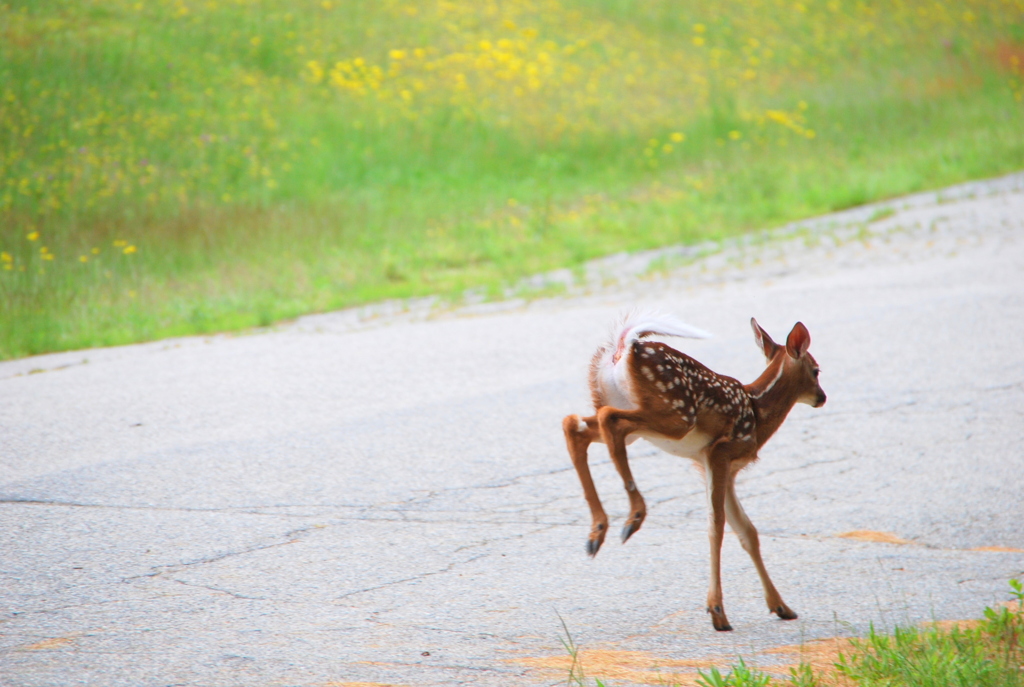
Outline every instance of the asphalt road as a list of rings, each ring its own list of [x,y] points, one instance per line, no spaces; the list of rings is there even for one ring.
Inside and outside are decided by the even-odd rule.
[[[766,650],[898,623],[978,617],[984,607],[1006,598],[1007,580],[1024,572],[1024,177],[1019,175],[821,218],[686,259],[675,252],[666,273],[636,277],[626,259],[601,262],[602,277],[562,298],[470,308],[383,314],[381,308],[315,316],[269,331],[50,355],[0,365],[0,685],[18,685],[537,685],[565,681],[564,620],[590,674],[618,685],[685,679],[706,661],[727,665],[740,655],[769,669],[780,660]],[[650,510],[644,527],[624,546],[611,539],[593,561],[583,553],[590,518],[559,430],[564,414],[589,411],[584,375],[590,356],[619,312],[637,304],[661,307],[716,335],[712,340],[671,342],[716,370],[750,382],[763,364],[747,325],[752,315],[779,340],[798,319],[808,325],[829,401],[821,410],[800,406],[739,481],[739,495],[761,535],[766,565],[799,621],[783,622],[766,613],[754,568],[732,535],[723,552],[725,604],[735,632],[715,633],[703,608],[708,574],[705,500],[699,475],[688,463],[638,441],[630,462]],[[628,502],[602,445],[590,449],[595,479],[617,532]]]

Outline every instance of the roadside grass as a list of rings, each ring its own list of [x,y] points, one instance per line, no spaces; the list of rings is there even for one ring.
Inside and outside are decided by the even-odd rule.
[[[630,0],[381,1],[135,0],[0,0],[0,357],[268,325],[291,317],[383,299],[433,295],[456,300],[468,289],[498,297],[524,276],[616,252],[713,239],[884,198],[1024,168],[1024,1],[863,3]]]
[[[699,670],[695,683],[700,687],[1018,687],[1024,684],[1024,586],[1014,578],[1010,584],[1013,601],[1008,605],[985,609],[983,620],[955,623],[935,623],[922,627],[896,627],[892,634],[879,633],[873,627],[866,638],[848,640],[846,652],[839,651],[829,665],[800,663],[790,668],[790,678],[780,679],[746,665],[742,658],[724,674],[716,668]],[[580,651],[562,621],[566,636],[562,643],[573,659],[567,682],[568,687],[587,687],[590,683],[578,658]],[[595,680],[596,687],[610,687],[611,683]]]

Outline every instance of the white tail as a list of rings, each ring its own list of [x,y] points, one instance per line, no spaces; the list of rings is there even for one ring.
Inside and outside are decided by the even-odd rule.
[[[622,533],[623,543],[639,530],[646,516],[646,505],[631,476],[625,445],[640,436],[670,453],[696,460],[705,475],[710,508],[711,571],[707,605],[715,630],[731,630],[722,605],[720,553],[725,521],[729,522],[756,566],[770,611],[787,620],[798,617],[783,601],[769,577],[760,555],[758,534],[736,498],[734,483],[738,471],[755,460],[759,449],[773,435],[797,401],[819,408],[827,399],[818,382],[818,366],[808,351],[811,335],[799,321],[790,332],[785,346],[780,346],[752,319],[755,338],[768,362],[765,372],[749,386],[713,372],[692,358],[662,343],[641,340],[653,334],[702,338],[710,335],[665,314],[634,312],[613,330],[612,342],[596,351],[591,367],[590,383],[596,414],[588,417],[569,415],[562,421],[566,442],[593,516],[586,552],[596,556],[607,534],[608,522],[589,471],[586,453],[591,442],[605,443],[630,498],[630,514]]]
[[[686,338],[710,338],[712,334],[687,324],[672,315],[652,310],[633,310],[625,316],[619,324],[613,328],[611,346],[615,352],[615,361],[617,362],[623,351],[642,338],[653,335],[672,336]]]

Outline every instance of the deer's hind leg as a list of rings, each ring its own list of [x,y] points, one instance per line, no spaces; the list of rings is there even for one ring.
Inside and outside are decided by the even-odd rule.
[[[677,413],[663,413],[646,410],[624,410],[606,406],[598,409],[597,418],[603,440],[607,445],[612,460],[623,481],[630,503],[630,514],[621,534],[623,544],[640,528],[646,517],[646,504],[635,483],[629,466],[625,441],[630,433],[644,431],[675,439],[681,438],[692,429],[693,423],[685,420]]]
[[[585,550],[591,557],[595,556],[603,543],[608,529],[608,519],[597,493],[588,465],[588,448],[591,443],[603,441],[599,428],[596,416],[582,418],[577,415],[569,415],[563,419],[563,430],[571,459],[579,477],[592,517],[592,525]]]

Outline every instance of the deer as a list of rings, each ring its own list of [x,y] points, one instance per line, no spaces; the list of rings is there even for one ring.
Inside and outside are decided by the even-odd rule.
[[[783,345],[777,344],[753,317],[750,322],[756,342],[768,363],[762,374],[749,385],[712,371],[696,360],[662,342],[647,339],[652,335],[706,339],[710,334],[663,313],[635,311],[626,315],[612,330],[610,340],[598,348],[589,368],[589,384],[595,412],[592,416],[567,415],[562,422],[566,444],[593,518],[585,550],[592,558],[600,551],[608,529],[608,519],[597,493],[588,464],[588,449],[591,443],[604,443],[625,487],[631,510],[621,534],[623,544],[639,530],[647,515],[645,501],[633,479],[627,457],[627,446],[640,437],[668,453],[693,460],[704,477],[709,511],[710,576],[706,607],[716,631],[732,631],[724,609],[721,580],[721,549],[727,521],[757,569],[769,611],[784,620],[797,619],[797,614],[785,603],[770,578],[761,556],[758,534],[737,498],[735,484],[736,473],[757,460],[759,450],[773,436],[797,402],[820,408],[827,399],[818,381],[819,366],[809,352],[810,334],[804,324],[796,322]]]

